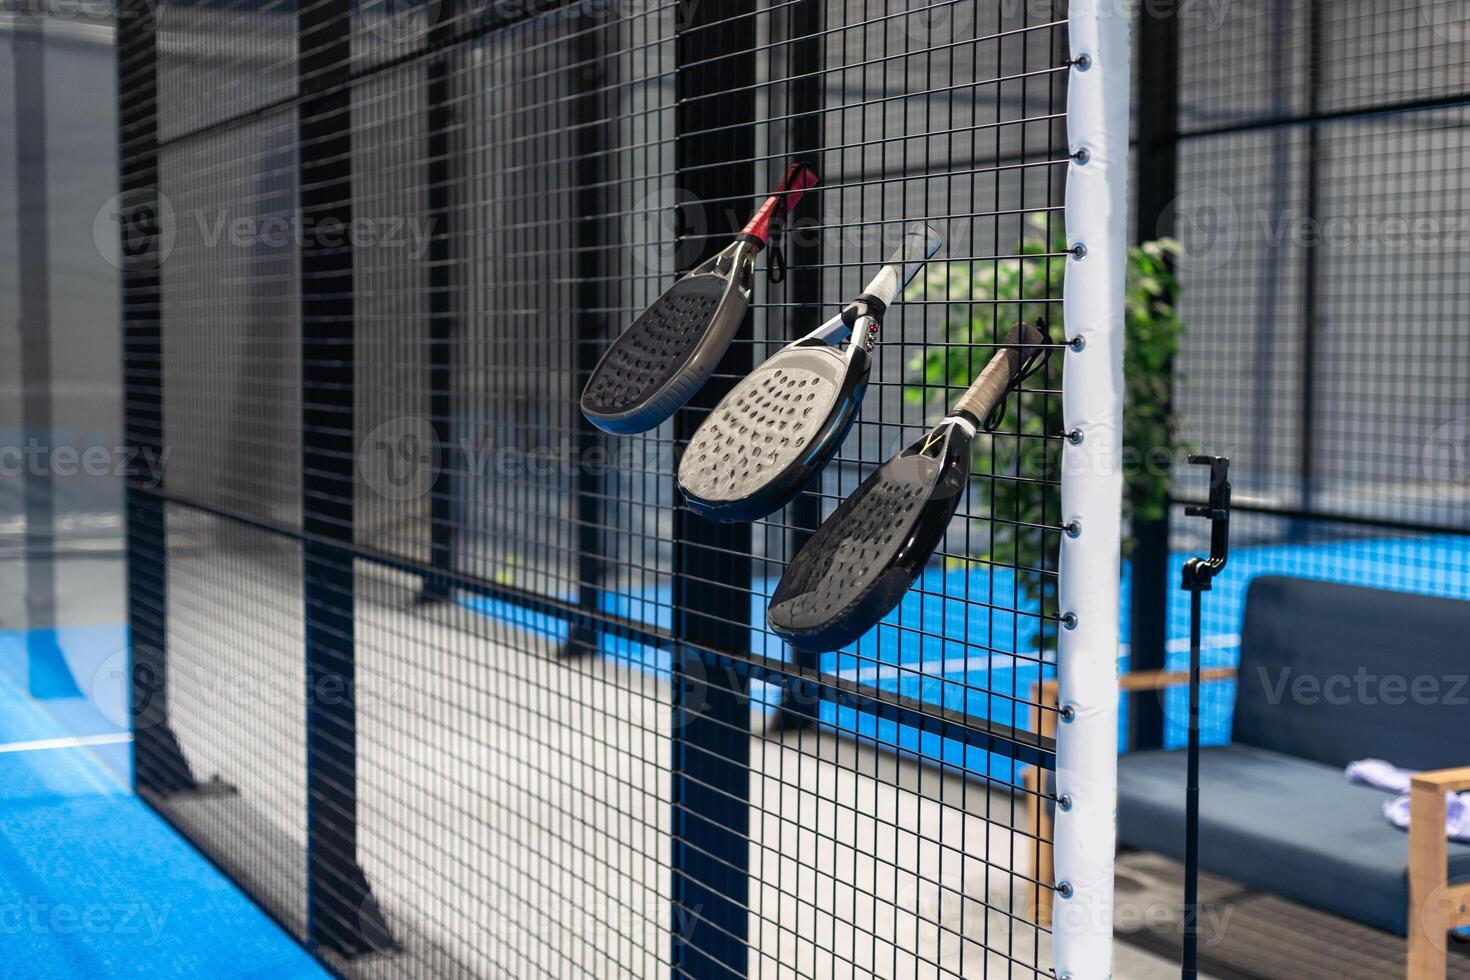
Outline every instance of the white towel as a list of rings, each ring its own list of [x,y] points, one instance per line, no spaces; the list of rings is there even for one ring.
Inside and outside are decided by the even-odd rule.
[[[1448,839],[1460,842],[1470,843],[1470,793],[1446,793],[1446,834]],[[1410,821],[1410,795],[1404,794],[1384,802],[1383,813],[1390,823],[1401,829],[1407,829]]]
[[[1418,771],[1399,768],[1384,760],[1368,759],[1348,763],[1345,773],[1349,781],[1400,794],[1382,803],[1382,811],[1388,822],[1401,829],[1407,829],[1410,821],[1410,797],[1408,793],[1412,777]],[[1459,794],[1446,793],[1446,834],[1449,839],[1470,843],[1470,793]]]
[[[1415,772],[1397,767],[1386,761],[1378,759],[1367,759],[1348,763],[1345,773],[1349,781],[1397,793],[1408,793],[1410,781]]]

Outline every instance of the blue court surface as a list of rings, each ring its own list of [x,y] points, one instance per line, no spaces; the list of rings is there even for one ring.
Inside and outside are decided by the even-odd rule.
[[[0,633],[0,944],[7,953],[4,975],[31,977],[268,977],[274,980],[327,976],[308,955],[131,792],[125,705],[126,645],[122,627],[106,626],[33,633]],[[902,627],[875,629],[851,653],[824,655],[822,669],[884,689],[1020,728],[1033,724],[1028,704],[1032,683],[1055,666],[1038,658],[1037,619],[1010,611],[1015,590],[1008,574],[977,563],[964,568],[931,571],[888,620]],[[1238,629],[1249,580],[1260,574],[1288,574],[1470,599],[1470,542],[1460,537],[1240,547],[1205,602],[1205,663],[1232,665],[1238,656]],[[1013,762],[828,704],[821,719],[840,730],[956,765],[1001,782],[1018,777]],[[563,640],[567,621],[496,601],[468,598],[465,604],[489,617]],[[607,610],[668,629],[671,615],[668,594],[606,594]],[[669,675],[669,653],[605,636],[602,655],[642,670]],[[1213,684],[1205,692],[1206,741],[1228,741],[1232,685]],[[769,657],[785,657],[782,645],[759,629],[774,581],[760,582],[750,610],[752,647]],[[1187,601],[1178,592],[1169,615],[1171,667],[1187,663]],[[1166,700],[1172,745],[1183,743],[1183,689]],[[751,699],[765,711],[775,711],[777,690],[757,683]],[[1175,575],[1185,556],[1174,556]]]
[[[290,980],[327,977],[314,960],[130,790],[128,733],[124,714],[125,632],[115,626],[0,634],[0,947],[5,953],[0,975],[30,978],[191,977]]]
[[[1054,677],[1054,666],[1038,653],[1038,619],[1014,613],[1016,591],[1009,571],[972,562],[968,567],[947,571],[932,567],[885,622],[860,640],[854,652],[823,655],[823,670],[980,718],[1025,729],[1034,724],[1029,703],[1033,684],[1042,676]],[[1234,666],[1238,660],[1238,632],[1249,582],[1261,574],[1275,574],[1470,599],[1470,540],[1459,535],[1427,538],[1351,539],[1309,544],[1269,544],[1234,548],[1226,570],[1205,597],[1202,652],[1204,666]],[[827,703],[820,718],[844,731],[949,763],[1002,782],[1014,782],[1018,771],[1010,760]],[[637,594],[605,593],[602,604],[609,612],[666,629],[671,628],[671,596],[666,588]],[[1207,684],[1201,694],[1204,744],[1228,743],[1234,692],[1233,681]],[[476,598],[466,603],[492,617],[562,640],[569,634],[567,621],[499,601]],[[670,654],[616,637],[602,638],[602,655],[668,677]],[[1176,589],[1169,612],[1168,667],[1185,670],[1188,663],[1188,597]],[[762,630],[767,599],[777,582],[758,581],[751,611],[752,649],[771,658],[788,656],[779,640]],[[1184,745],[1188,693],[1181,687],[1165,695],[1166,745]],[[771,712],[779,699],[770,685],[756,683],[751,699]],[[1128,634],[1128,573],[1125,567],[1122,586],[1121,634]],[[1186,555],[1174,554],[1170,575],[1177,582]],[[1120,717],[1120,749],[1125,749],[1126,705]],[[1121,651],[1120,669],[1128,669],[1126,645]]]

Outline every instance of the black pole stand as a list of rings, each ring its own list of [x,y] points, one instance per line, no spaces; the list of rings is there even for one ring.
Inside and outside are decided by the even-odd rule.
[[[1198,973],[1198,920],[1199,806],[1201,635],[1202,593],[1211,589],[1213,578],[1225,568],[1228,554],[1231,487],[1228,481],[1229,458],[1191,455],[1188,463],[1210,466],[1210,488],[1208,505],[1186,507],[1186,516],[1206,518],[1212,522],[1209,558],[1190,557],[1183,566],[1182,586],[1191,596],[1188,738],[1187,759],[1185,869],[1185,911],[1181,974],[1182,980],[1196,980]]]

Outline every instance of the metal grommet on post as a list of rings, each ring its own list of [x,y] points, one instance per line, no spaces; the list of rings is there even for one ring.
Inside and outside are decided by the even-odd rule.
[[[1089,162],[1091,157],[1090,150],[1084,147],[1077,150],[1073,155],[1073,159],[1077,165],[1085,165]]]
[[[1069,340],[1067,344],[1070,350],[1074,352],[1080,352],[1084,350],[1086,346],[1086,341],[1085,337],[1081,335],[1077,335]]]
[[[1067,431],[1064,437],[1068,443],[1074,446],[1082,444],[1084,438],[1083,431],[1079,428],[1074,428]]]
[[[1057,805],[1060,810],[1064,812],[1069,812],[1072,808],[1073,804],[1073,800],[1070,794],[1062,794],[1057,799]]]
[[[1080,260],[1086,257],[1087,253],[1086,243],[1078,242],[1072,245],[1069,250],[1072,257],[1076,260]]]
[[[1074,519],[1063,526],[1062,531],[1070,538],[1075,539],[1079,537],[1081,533],[1081,525],[1080,521]]]
[[[1056,886],[1056,892],[1057,896],[1063,899],[1070,899],[1075,892],[1071,883],[1067,881],[1059,881]]]
[[[1090,54],[1084,53],[1076,58],[1073,62],[1074,67],[1083,72],[1089,70],[1092,65],[1092,58]]]
[[[1076,718],[1076,709],[1073,705],[1069,704],[1062,707],[1059,712],[1059,716],[1062,722],[1066,723],[1070,723]]]
[[[1078,624],[1078,617],[1075,612],[1069,611],[1060,616],[1060,621],[1063,627],[1068,630],[1075,630]]]

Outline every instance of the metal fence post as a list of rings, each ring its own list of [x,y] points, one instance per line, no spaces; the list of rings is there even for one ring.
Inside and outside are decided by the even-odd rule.
[[[606,333],[605,193],[606,171],[614,159],[608,154],[610,122],[604,93],[608,83],[599,18],[607,16],[600,6],[590,6],[577,18],[574,81],[578,95],[575,104],[576,136],[575,192],[573,196],[573,230],[576,284],[573,332],[573,402],[578,397],[597,365]],[[582,412],[573,408],[574,454],[572,476],[579,608],[595,614],[601,607],[601,585],[605,569],[603,533],[605,482],[600,453],[606,442],[602,433]],[[601,634],[590,615],[574,622],[561,652],[566,656],[599,652]]]
[[[750,719],[746,673],[716,670],[710,650],[748,651],[750,645],[751,527],[703,521],[681,506],[674,513],[675,728],[673,738],[672,968],[675,977],[735,978],[747,973]],[[753,8],[736,0],[680,0],[677,7],[676,74],[677,178],[681,199],[694,201],[694,231],[703,235],[691,265],[712,255],[739,229],[728,217],[754,196],[755,20]],[[746,374],[753,364],[747,323],[710,382],[674,418],[675,441],[686,444],[706,414],[732,385],[729,378]]]
[[[825,9],[822,0],[802,0],[787,10],[787,82],[788,148],[792,160],[804,160],[815,165],[822,148],[825,37],[823,33]],[[802,232],[797,228],[788,233],[787,252],[790,263],[788,295],[798,327],[784,341],[816,326],[823,306],[823,233],[819,216],[816,232]],[[801,728],[819,719],[820,698],[797,680],[788,680],[783,686],[779,721],[784,727]],[[821,497],[817,491],[802,493],[791,505],[788,555],[795,556],[821,523]],[[819,671],[821,655],[792,649],[792,663],[806,670]],[[817,213],[811,203],[807,205],[807,215]]]
[[[129,638],[129,692],[133,729],[134,787],[140,792],[162,795],[196,788],[196,782],[169,723],[166,600],[167,571],[165,510],[158,483],[164,445],[159,203],[158,198],[158,102],[156,25],[150,0],[122,0],[117,13],[119,92],[118,114],[120,182],[117,217],[119,223],[123,349],[124,436],[130,455],[125,484],[127,601]]]
[[[455,453],[454,342],[459,335],[451,275],[455,260],[451,188],[457,181],[452,136],[457,116],[452,104],[450,52],[440,51],[426,65],[427,134],[426,203],[430,224],[427,271],[428,291],[428,391],[430,424],[435,442],[432,463],[435,469],[430,494],[429,565],[438,572],[455,571],[457,474],[463,460]],[[441,0],[432,7],[437,16],[429,31],[428,44],[436,50],[448,46],[454,30],[455,0]],[[427,600],[447,599],[456,592],[447,577],[424,576],[420,596]]]
[[[354,283],[352,242],[352,184],[351,91],[349,82],[351,0],[324,0],[302,5],[298,13],[299,59],[299,183],[301,232],[302,482],[306,698],[308,929],[312,942],[347,956],[393,945],[357,858],[357,770],[355,648],[354,490],[356,465]]]
[[[1139,83],[1137,103],[1137,171],[1135,209],[1136,241],[1143,242],[1173,234],[1173,207],[1177,194],[1179,19],[1175,11],[1144,11],[1139,16]],[[1170,528],[1168,507],[1158,520],[1132,519],[1132,536],[1129,649],[1130,670],[1157,670],[1165,667],[1168,605],[1171,588],[1168,565]],[[1128,707],[1130,746],[1140,749],[1161,747],[1164,740],[1165,718],[1161,696],[1151,692],[1134,693]]]
[[[1301,351],[1299,418],[1300,439],[1297,508],[1306,512],[1314,511],[1317,447],[1318,441],[1316,363],[1319,352],[1320,310],[1319,285],[1322,249],[1315,247],[1302,248]],[[1322,210],[1321,167],[1322,140],[1320,115],[1322,111],[1324,14],[1321,0],[1308,0],[1308,112],[1311,120],[1306,127],[1306,220],[1315,228]],[[1310,532],[1301,522],[1293,522],[1289,533],[1293,540],[1304,540]]]

